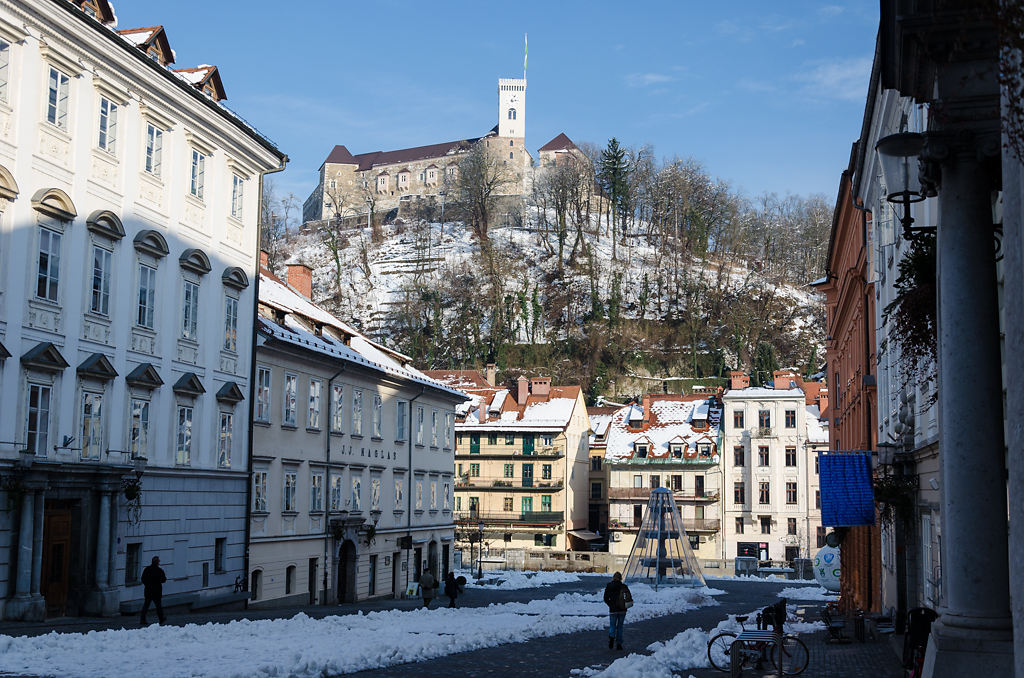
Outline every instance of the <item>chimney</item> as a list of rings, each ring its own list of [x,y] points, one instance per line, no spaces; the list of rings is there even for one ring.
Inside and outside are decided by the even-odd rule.
[[[486,423],[488,419],[488,410],[490,406],[490,401],[485,398],[480,401],[478,412],[479,423]]]
[[[778,370],[773,372],[774,382],[774,388],[778,390],[787,390],[793,388],[799,388],[802,382],[802,378],[793,372],[788,370]]]
[[[750,383],[750,380],[748,375],[741,371],[730,371],[730,390],[738,390],[749,387]]]
[[[516,400],[519,405],[523,405],[526,403],[529,393],[529,382],[527,378],[521,375],[517,380],[517,391]]]
[[[829,405],[829,397],[827,388],[821,388],[817,397],[817,401],[821,417],[824,418],[831,416],[828,411]]]
[[[266,249],[261,249],[259,257],[259,266],[261,269],[265,269],[269,270],[269,253]]]
[[[649,394],[644,394],[642,401],[643,415],[642,423],[645,429],[646,429],[650,422],[651,402],[651,398]]]
[[[491,386],[495,386],[496,372],[496,363],[487,363],[485,370],[485,379]]]
[[[550,377],[540,377],[531,379],[530,390],[533,395],[546,398],[550,393],[550,385],[551,381]]]
[[[287,281],[290,286],[308,300],[311,300],[312,282],[312,269],[308,266],[302,263],[287,264]]]

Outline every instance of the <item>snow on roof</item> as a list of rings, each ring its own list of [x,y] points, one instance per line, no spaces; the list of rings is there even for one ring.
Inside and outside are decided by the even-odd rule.
[[[525,404],[518,404],[510,389],[493,387],[481,388],[463,388],[464,393],[471,400],[456,409],[457,414],[464,419],[456,422],[456,429],[513,430],[558,431],[565,429],[570,422],[581,391],[580,386],[551,387],[548,396],[530,394]],[[438,370],[427,373],[450,386],[454,383],[443,377],[450,376],[456,379],[455,383],[462,383],[458,372],[446,373],[438,378]],[[480,412],[481,407],[487,407],[489,416],[482,422]],[[500,406],[500,415],[490,413],[497,413]]]
[[[808,442],[828,444],[829,439],[826,419],[821,419],[818,406],[814,405],[806,405],[807,416],[805,416]]]
[[[496,392],[489,405],[489,411],[493,411],[500,412],[508,395],[507,389]]]
[[[694,420],[706,420],[709,412],[709,405],[707,401],[702,401],[693,409],[692,418]]]
[[[216,66],[204,64],[194,68],[178,69],[174,71],[180,77],[190,84],[195,85],[203,81]]]
[[[152,27],[147,27],[132,29],[126,29],[122,31],[116,31],[120,36],[130,43],[136,46],[142,45],[148,42],[156,32],[162,28],[161,26],[156,26]]]
[[[625,406],[612,415],[608,424],[605,459],[612,462],[633,458],[634,444],[638,441],[649,440],[652,447],[650,458],[663,458],[669,455],[669,443],[678,444],[682,442],[685,448],[696,454],[697,441],[717,440],[723,410],[718,404],[708,400],[698,400],[685,396],[650,396],[650,420],[642,431],[628,425],[630,413],[643,410],[635,405]],[[695,413],[703,408],[706,412],[708,428],[699,427],[695,429],[692,423]]]
[[[260,303],[286,312],[283,326],[266,317],[258,317],[257,329],[278,340],[326,355],[359,364],[384,373],[402,378],[458,396],[465,397],[464,393],[428,377],[401,359],[402,355],[383,348],[325,311],[307,301],[277,280],[261,273],[259,289]],[[308,330],[295,316],[312,317],[298,309],[316,310],[316,319],[326,325],[347,328],[344,333],[349,336],[350,346],[326,336],[318,336]]]
[[[741,389],[733,389],[726,392],[723,396],[724,399],[755,399],[778,398],[789,398],[798,397],[802,399],[806,396],[801,388],[782,389],[778,389],[759,387],[749,387]]]
[[[591,440],[593,444],[594,437],[606,435],[613,415],[601,413],[602,414],[589,414],[591,425],[591,429],[593,433]]]

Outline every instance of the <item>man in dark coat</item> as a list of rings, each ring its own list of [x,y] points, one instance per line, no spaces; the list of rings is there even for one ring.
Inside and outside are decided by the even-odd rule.
[[[444,593],[450,600],[448,607],[452,609],[456,607],[455,601],[459,591],[458,583],[453,572],[452,571],[448,571],[444,579]]]
[[[141,581],[144,586],[144,604],[141,611],[141,625],[147,625],[146,616],[151,602],[155,604],[160,625],[164,624],[166,619],[162,607],[162,585],[167,579],[165,573],[159,566],[160,560],[158,556],[154,556],[150,565],[145,568],[141,576]]]
[[[420,578],[420,584],[421,592],[425,608],[429,608],[430,603],[436,594],[436,587],[437,583],[434,577],[430,571],[426,570]]]
[[[612,581],[607,584],[604,594],[604,601],[609,607],[609,634],[608,648],[622,649],[624,619],[628,608],[626,601],[633,602],[628,588],[622,581],[622,576],[620,572],[615,572]]]

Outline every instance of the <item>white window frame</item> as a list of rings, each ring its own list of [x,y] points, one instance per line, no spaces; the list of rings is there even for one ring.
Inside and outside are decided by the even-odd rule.
[[[314,472],[311,474],[310,493],[310,512],[323,512],[323,496],[324,476],[324,472]]]
[[[351,485],[352,494],[351,495],[351,511],[361,511],[361,475],[353,475]]]
[[[267,471],[258,470],[253,472],[253,512],[268,512],[267,492],[268,476]]]
[[[164,132],[161,128],[152,123],[147,123],[144,162],[144,171],[149,174],[157,178],[161,177],[162,167],[162,139]]]
[[[371,478],[371,483],[370,487],[371,491],[371,509],[375,510],[380,508],[381,494],[381,478]]]
[[[66,133],[69,129],[68,117],[69,109],[70,87],[70,76],[51,65],[47,74],[47,96],[45,121]]]
[[[396,442],[402,442],[407,440],[406,421],[406,409],[408,405],[408,402],[403,400],[398,400],[396,403],[396,408],[395,415],[396,419],[395,432],[396,432],[395,437]]]
[[[148,458],[148,440],[151,402],[149,399],[132,397],[130,401],[129,418],[129,451],[131,459],[140,458]]]
[[[450,449],[451,447],[453,424],[454,418],[452,412],[446,412],[445,415],[444,442],[444,449]]]
[[[344,428],[344,384],[332,384],[331,395],[332,400],[331,405],[332,418],[331,419],[331,431],[337,433],[343,432]]]
[[[50,414],[52,410],[53,386],[46,384],[29,382],[26,391],[26,418],[25,422],[26,440],[26,448],[31,452],[39,456],[46,456],[48,451],[49,437]],[[37,392],[35,408],[32,406],[33,392]]]
[[[92,270],[91,274],[89,311],[93,313],[104,316],[110,316],[110,293],[113,258],[113,251],[93,243],[92,248]]]
[[[40,227],[38,237],[35,297],[41,299],[58,304],[60,293],[60,269],[62,233],[45,227]],[[44,293],[40,294],[40,282],[44,283]]]
[[[404,497],[404,477],[394,477],[394,487],[395,491],[394,495],[395,499],[395,510],[399,511],[403,509]]]
[[[354,389],[352,397],[352,420],[351,424],[353,436],[362,436],[362,421],[363,417],[362,404],[362,398],[363,394],[362,390]]]
[[[450,482],[443,482],[443,511],[450,511],[451,507],[450,494]]]
[[[231,457],[233,433],[233,413],[226,411],[220,411],[219,422],[218,447],[218,458],[217,462],[218,468],[231,468]]]
[[[238,328],[238,312],[239,300],[231,295],[225,295],[224,312],[224,332],[223,349],[232,353],[237,352]]]
[[[9,101],[8,87],[10,79],[10,72],[11,44],[6,40],[0,38],[0,101],[5,102]]]
[[[81,446],[80,455],[82,460],[99,460],[102,454],[103,442],[103,428],[102,421],[103,399],[104,393],[100,391],[83,389],[81,393],[79,413],[80,417],[80,440]]]
[[[156,268],[139,261],[138,268],[138,287],[136,320],[135,324],[140,327],[144,327],[148,329],[154,329],[155,325]]]
[[[437,481],[432,479],[430,491],[431,492],[430,501],[430,510],[437,510]]]
[[[286,371],[284,381],[284,391],[282,415],[282,425],[295,427],[297,418],[297,375]]]
[[[194,416],[194,406],[178,404],[177,407],[175,423],[176,427],[176,446],[175,463],[179,466],[187,466],[191,465],[191,458],[193,434]]]
[[[382,397],[378,394],[374,394],[372,414],[372,424],[371,435],[375,438],[382,438]]]
[[[342,498],[343,478],[340,473],[336,475],[332,475],[330,479],[330,511],[339,511],[343,507]]]
[[[435,448],[438,447],[438,412],[435,408],[433,411],[432,409],[431,424],[431,446]]]
[[[421,406],[417,406],[416,423],[416,433],[415,431],[416,438],[415,440],[416,444],[422,446],[424,439],[424,408]]]
[[[284,473],[283,482],[283,497],[282,512],[296,512],[297,473],[294,471],[288,471]]]
[[[236,174],[232,174],[232,186],[231,197],[230,216],[236,219],[242,220],[243,214],[244,179]]]
[[[97,129],[97,147],[108,154],[115,155],[116,151],[117,129],[119,106],[108,98],[101,95],[99,106],[99,115]]]
[[[204,199],[205,167],[206,155],[196,149],[192,149],[190,168],[190,195],[201,201]]]
[[[199,297],[200,288],[198,283],[190,280],[184,280],[182,288],[183,293],[182,302],[182,309],[181,338],[192,341],[198,341]]]
[[[415,479],[415,509],[419,511],[423,509],[423,479]]]
[[[271,398],[272,378],[272,373],[271,368],[264,366],[257,366],[256,379],[256,408],[254,414],[255,420],[260,422],[269,423],[272,402]]]
[[[307,428],[319,430],[321,425],[320,414],[321,416],[321,403],[322,381],[312,377],[309,381],[309,389],[308,393],[309,397],[308,408]]]

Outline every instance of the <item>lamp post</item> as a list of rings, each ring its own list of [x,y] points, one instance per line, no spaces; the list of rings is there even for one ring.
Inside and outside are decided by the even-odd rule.
[[[482,536],[484,524],[482,518],[478,523],[478,538],[479,546],[478,550],[479,554],[478,563],[478,572],[477,576],[478,580],[482,579]]]
[[[478,520],[479,514],[478,506],[475,504],[471,504],[469,514],[470,521],[474,521]],[[471,550],[470,571],[471,573],[474,554],[472,534],[467,532],[467,538],[470,543]]]
[[[876,145],[883,177],[886,187],[886,200],[895,205],[902,205],[902,215],[897,210],[897,215],[903,228],[904,239],[911,240],[919,233],[934,233],[935,227],[912,227],[914,220],[911,214],[911,204],[922,201],[927,197],[920,179],[919,161],[926,142],[926,135],[919,133],[901,132],[881,138]]]

